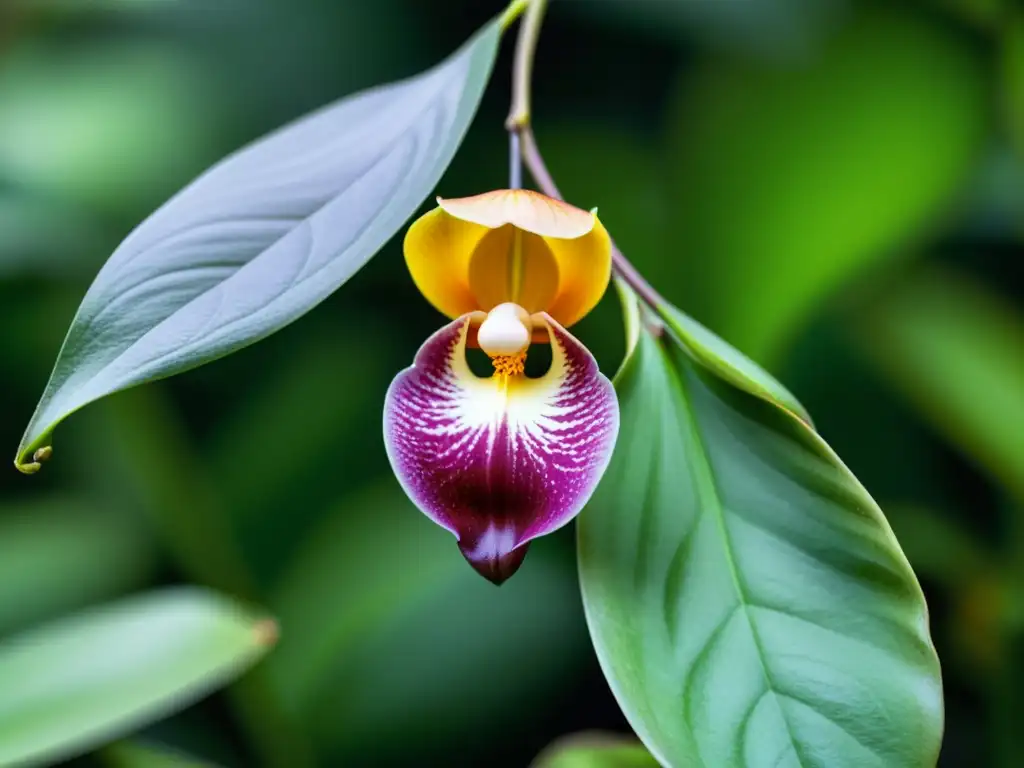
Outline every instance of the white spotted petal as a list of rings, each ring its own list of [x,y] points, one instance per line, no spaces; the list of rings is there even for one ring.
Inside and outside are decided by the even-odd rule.
[[[499,584],[518,569],[530,541],[564,526],[579,513],[592,494],[611,457],[620,421],[615,391],[584,346],[546,313],[537,313],[533,320],[546,325],[552,348],[552,363],[546,375],[533,379],[522,375],[481,378],[471,372],[465,358],[472,317],[465,314],[433,334],[418,351],[414,364],[396,377],[387,394],[384,417],[385,444],[393,468],[407,494],[428,517],[454,534],[465,557],[482,575]]]

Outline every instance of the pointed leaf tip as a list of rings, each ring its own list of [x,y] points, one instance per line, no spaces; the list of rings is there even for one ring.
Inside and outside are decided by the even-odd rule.
[[[0,765],[51,765],[89,751],[179,710],[242,674],[266,652],[276,624],[250,614],[245,607],[216,593],[196,588],[174,588],[132,597],[81,612],[5,638],[0,645],[0,679],[4,680],[4,695],[0,699]]]
[[[252,630],[257,644],[262,647],[271,647],[277,644],[280,637],[280,627],[276,620],[272,618],[266,618],[255,623]]]
[[[138,226],[106,262],[81,303],[42,397],[17,450],[16,466],[28,474],[41,468],[31,455],[65,417],[101,397],[209,363],[274,333],[319,304],[357,272],[388,241],[436,186],[467,130],[488,81],[501,32],[497,17],[443,62],[420,75],[346,97],[252,143],[209,169]]]

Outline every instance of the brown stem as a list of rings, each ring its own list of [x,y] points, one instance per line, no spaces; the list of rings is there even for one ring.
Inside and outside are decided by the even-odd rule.
[[[527,0],[528,4],[519,28],[514,57],[511,107],[505,126],[512,134],[521,128],[529,125],[531,113],[531,87],[533,62],[543,18],[548,0]]]
[[[520,135],[523,160],[540,190],[550,197],[564,199],[559,190],[542,157],[530,126],[527,124],[518,126],[514,129]],[[612,247],[612,262],[615,273],[630,286],[645,303],[655,310],[664,305],[665,301],[630,262],[613,242]]]
[[[517,39],[513,69],[512,102],[506,126],[510,136],[510,146],[519,145],[522,159],[540,190],[550,197],[563,199],[553,178],[548,170],[538,147],[531,128],[531,84],[533,61],[547,0],[527,0],[528,4],[524,18],[521,23]],[[612,246],[612,262],[615,273],[630,286],[645,303],[655,310],[667,303],[626,258],[613,241]],[[511,163],[510,186],[517,189],[520,181],[516,161]]]

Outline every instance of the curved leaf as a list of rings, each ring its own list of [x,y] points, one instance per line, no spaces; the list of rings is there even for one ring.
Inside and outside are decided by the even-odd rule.
[[[494,59],[502,22],[496,18],[446,61],[418,77],[355,95],[282,129],[220,162],[179,193],[135,230],[113,254],[89,290],[73,322],[41,400],[18,449],[16,466],[27,473],[40,469],[32,454],[47,444],[53,428],[71,412],[107,394],[199,366],[269,335],[308,311],[350,278],[403,224],[433,188],[455,153],[479,102]]]
[[[758,768],[772,766],[934,766],[942,732],[942,695],[938,661],[929,638],[927,611],[919,586],[879,508],[818,435],[790,411],[721,377],[661,327],[642,324],[634,295],[624,294],[632,349],[616,380],[622,412],[620,442],[608,473],[579,523],[580,574],[587,619],[602,667],[633,728],[652,752],[666,765]]]
[[[0,643],[0,765],[20,765],[52,762],[86,750],[179,709],[232,678],[265,652],[276,637],[273,623],[250,615],[222,597],[197,589],[179,589],[141,596],[57,622]]]
[[[787,410],[807,424],[811,424],[810,416],[796,397],[776,379],[738,350],[727,344],[701,324],[669,304],[660,308],[663,319],[674,333],[675,340],[685,347],[688,353],[700,363],[735,386]]]

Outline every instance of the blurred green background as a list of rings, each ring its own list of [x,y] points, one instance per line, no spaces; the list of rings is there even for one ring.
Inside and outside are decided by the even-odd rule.
[[[948,721],[942,766],[1024,766],[1024,306],[1024,7],[1006,0],[556,0],[542,34],[535,75],[535,132],[553,173],[574,204],[595,207],[623,250],[666,296],[780,377],[810,409],[819,429],[885,509],[926,590],[944,672]],[[268,607],[282,623],[277,649],[241,683],[146,731],[141,737],[229,766],[524,765],[558,736],[587,728],[627,731],[589,645],[577,587],[571,529],[536,543],[517,578],[497,590],[466,567],[451,538],[414,511],[389,471],[379,430],[384,389],[442,319],[419,297],[405,271],[397,237],[356,278],[311,314],[266,341],[211,366],[92,405],[60,427],[53,461],[35,478],[0,471],[0,638],[71,611],[160,584],[201,583]],[[415,73],[438,61],[503,6],[493,0],[1,0],[0,29],[0,445],[13,455],[77,305],[100,265],[132,227],[198,172],[247,140],[356,89]],[[507,40],[478,118],[438,193],[457,197],[504,186],[511,40]],[[609,374],[621,359],[623,338],[613,295],[576,329]],[[137,766],[134,743],[75,760],[75,765]]]

